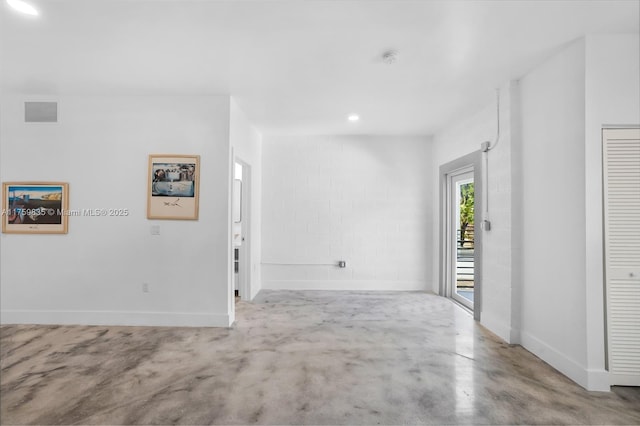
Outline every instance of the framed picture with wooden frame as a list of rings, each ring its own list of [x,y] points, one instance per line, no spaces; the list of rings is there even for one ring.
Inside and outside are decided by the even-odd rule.
[[[64,234],[68,233],[69,201],[69,188],[68,183],[58,182],[3,182],[2,187],[2,233],[38,234]]]
[[[149,155],[148,176],[147,207],[147,219],[186,220],[198,220],[200,155],[153,154]]]

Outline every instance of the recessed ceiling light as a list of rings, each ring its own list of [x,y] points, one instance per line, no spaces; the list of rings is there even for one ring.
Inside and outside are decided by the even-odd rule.
[[[352,114],[348,116],[348,120],[352,122],[354,122],[358,121],[360,117],[356,114]]]
[[[38,11],[35,7],[28,3],[24,1],[20,0],[7,0],[7,4],[15,10],[21,13],[33,16],[39,15]]]

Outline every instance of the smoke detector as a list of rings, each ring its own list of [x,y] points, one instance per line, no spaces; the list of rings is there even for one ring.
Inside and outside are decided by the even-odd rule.
[[[382,61],[386,64],[390,65],[396,63],[397,61],[397,55],[398,57],[397,51],[394,50],[390,50],[382,54]]]

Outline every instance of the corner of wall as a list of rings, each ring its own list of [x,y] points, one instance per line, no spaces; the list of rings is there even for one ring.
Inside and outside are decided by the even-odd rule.
[[[522,122],[520,82],[512,80],[509,85],[511,104],[510,126],[511,132],[511,258],[511,324],[508,342],[512,344],[520,343],[521,339],[520,334],[522,323],[522,287],[523,283],[522,262],[522,244],[524,224],[523,211],[522,162]]]

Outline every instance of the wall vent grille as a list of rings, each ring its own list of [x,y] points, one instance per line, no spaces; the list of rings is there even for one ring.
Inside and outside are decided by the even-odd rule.
[[[58,106],[57,102],[34,102],[30,101],[25,103],[25,122],[30,123],[56,123],[58,120]]]

